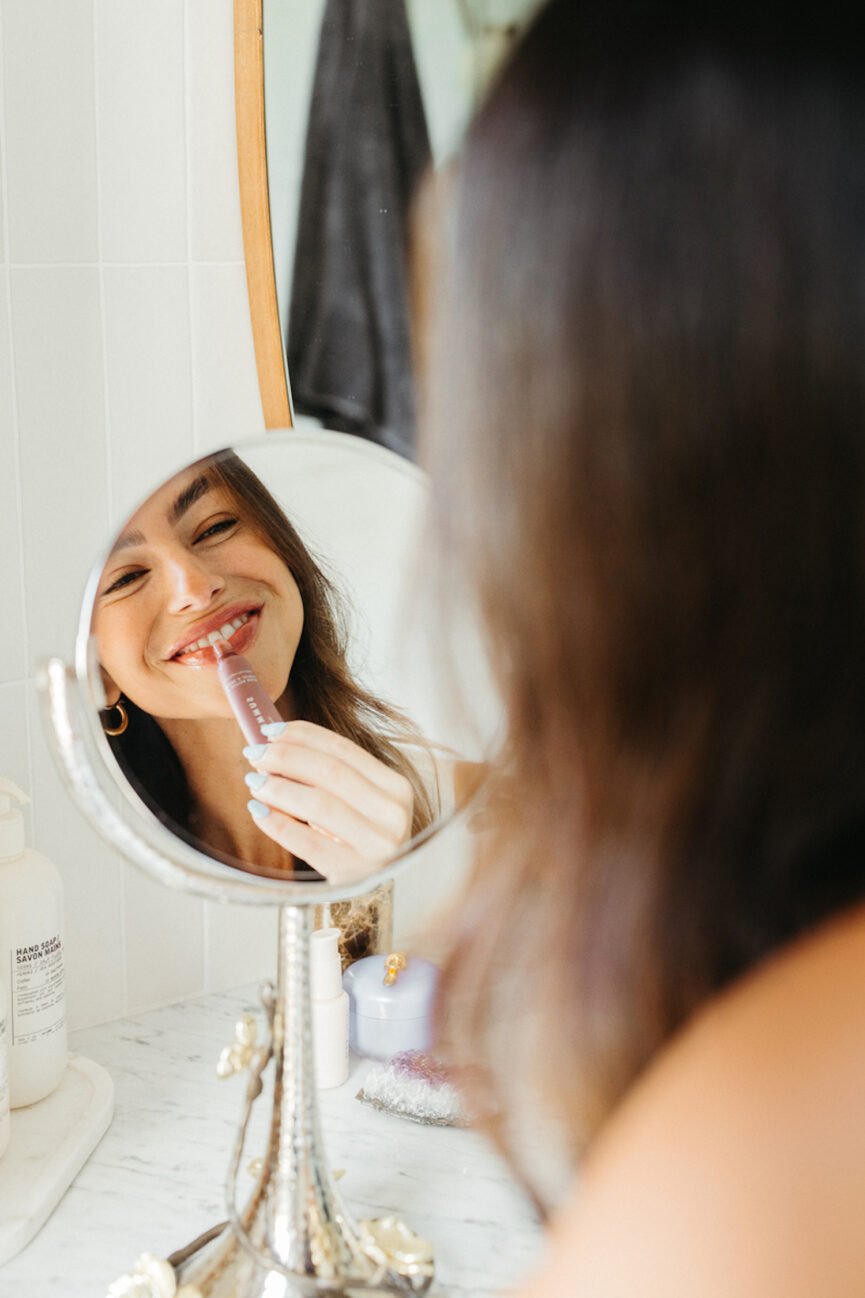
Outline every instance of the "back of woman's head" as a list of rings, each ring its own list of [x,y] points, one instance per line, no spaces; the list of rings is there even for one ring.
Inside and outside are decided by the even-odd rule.
[[[472,129],[439,234],[441,280],[427,319],[427,445],[442,552],[478,598],[509,718],[509,773],[514,799],[481,861],[449,979],[456,1027],[480,1040],[490,1030],[491,967],[506,931],[512,951],[538,955],[530,1003],[548,1007],[544,1070],[579,1139],[589,1135],[659,1045],[704,999],[779,944],[865,893],[865,92],[857,41],[823,10],[806,21],[777,6],[754,7],[744,19],[733,6],[555,2],[541,14]],[[457,995],[478,982],[489,996]]]

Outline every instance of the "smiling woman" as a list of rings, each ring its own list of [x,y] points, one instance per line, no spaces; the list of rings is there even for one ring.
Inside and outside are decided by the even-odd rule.
[[[432,796],[402,749],[421,740],[406,716],[365,689],[353,677],[346,663],[346,629],[336,592],[272,495],[240,459],[229,452],[198,462],[164,483],[128,520],[111,551],[99,581],[93,617],[106,700],[105,729],[120,764],[150,808],[184,836],[234,864],[262,873],[284,875],[300,863],[339,883],[362,878],[433,820]],[[245,656],[281,721],[268,729],[270,744],[242,750],[243,740],[217,670],[216,641]]]
[[[237,651],[252,653],[264,687],[272,699],[282,700],[286,720],[292,709],[287,683],[303,625],[303,603],[291,571],[259,532],[249,525],[226,483],[194,466],[161,487],[139,511],[118,541],[104,573],[95,619],[107,698],[119,688],[184,746],[190,723],[231,715],[215,671],[215,651],[207,637],[221,632]]]

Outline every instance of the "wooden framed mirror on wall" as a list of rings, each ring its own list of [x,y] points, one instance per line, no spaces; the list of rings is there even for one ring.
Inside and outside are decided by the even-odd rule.
[[[234,0],[234,56],[237,150],[243,240],[250,313],[265,429],[289,428],[294,424],[285,355],[281,336],[273,261],[266,147],[264,94],[262,0]]]
[[[306,423],[352,433],[414,459],[414,408],[405,250],[408,244],[409,212],[417,183],[430,164],[439,169],[459,150],[465,130],[500,67],[531,20],[541,0],[395,0],[388,6],[372,0],[234,0],[235,82],[239,186],[249,304],[265,427],[271,429]]]

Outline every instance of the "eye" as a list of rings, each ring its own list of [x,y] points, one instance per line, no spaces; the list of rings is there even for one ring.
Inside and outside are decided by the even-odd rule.
[[[202,541],[211,539],[225,533],[238,525],[238,520],[234,517],[227,517],[211,524],[202,532],[196,538],[194,543],[197,544]]]
[[[123,573],[112,582],[101,594],[106,595],[122,590],[132,584],[147,573],[145,569],[131,570]]]

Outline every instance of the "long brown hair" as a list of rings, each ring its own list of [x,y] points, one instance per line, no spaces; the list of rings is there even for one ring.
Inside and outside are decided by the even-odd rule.
[[[424,429],[439,546],[451,584],[461,578],[480,605],[509,722],[498,815],[463,902],[444,984],[452,1034],[501,1081],[528,1055],[534,1080],[566,1123],[575,1151],[589,1139],[648,1061],[701,1004],[776,948],[865,893],[865,102],[859,42],[829,14],[759,6],[743,28],[736,6],[552,2],[535,23],[472,128],[426,271]]]
[[[229,492],[241,517],[286,564],[299,588],[303,609],[303,627],[291,671],[292,694],[298,716],[328,728],[350,739],[410,782],[414,796],[412,835],[418,834],[436,818],[435,800],[420,772],[402,749],[406,746],[424,748],[423,738],[405,713],[362,687],[354,678],[347,664],[348,622],[342,597],[260,478],[233,452],[220,452],[197,463],[196,469]],[[155,721],[126,700],[131,722],[124,736],[113,739],[113,748],[127,774],[131,776],[155,811],[182,829],[189,830],[190,798],[176,755]]]

